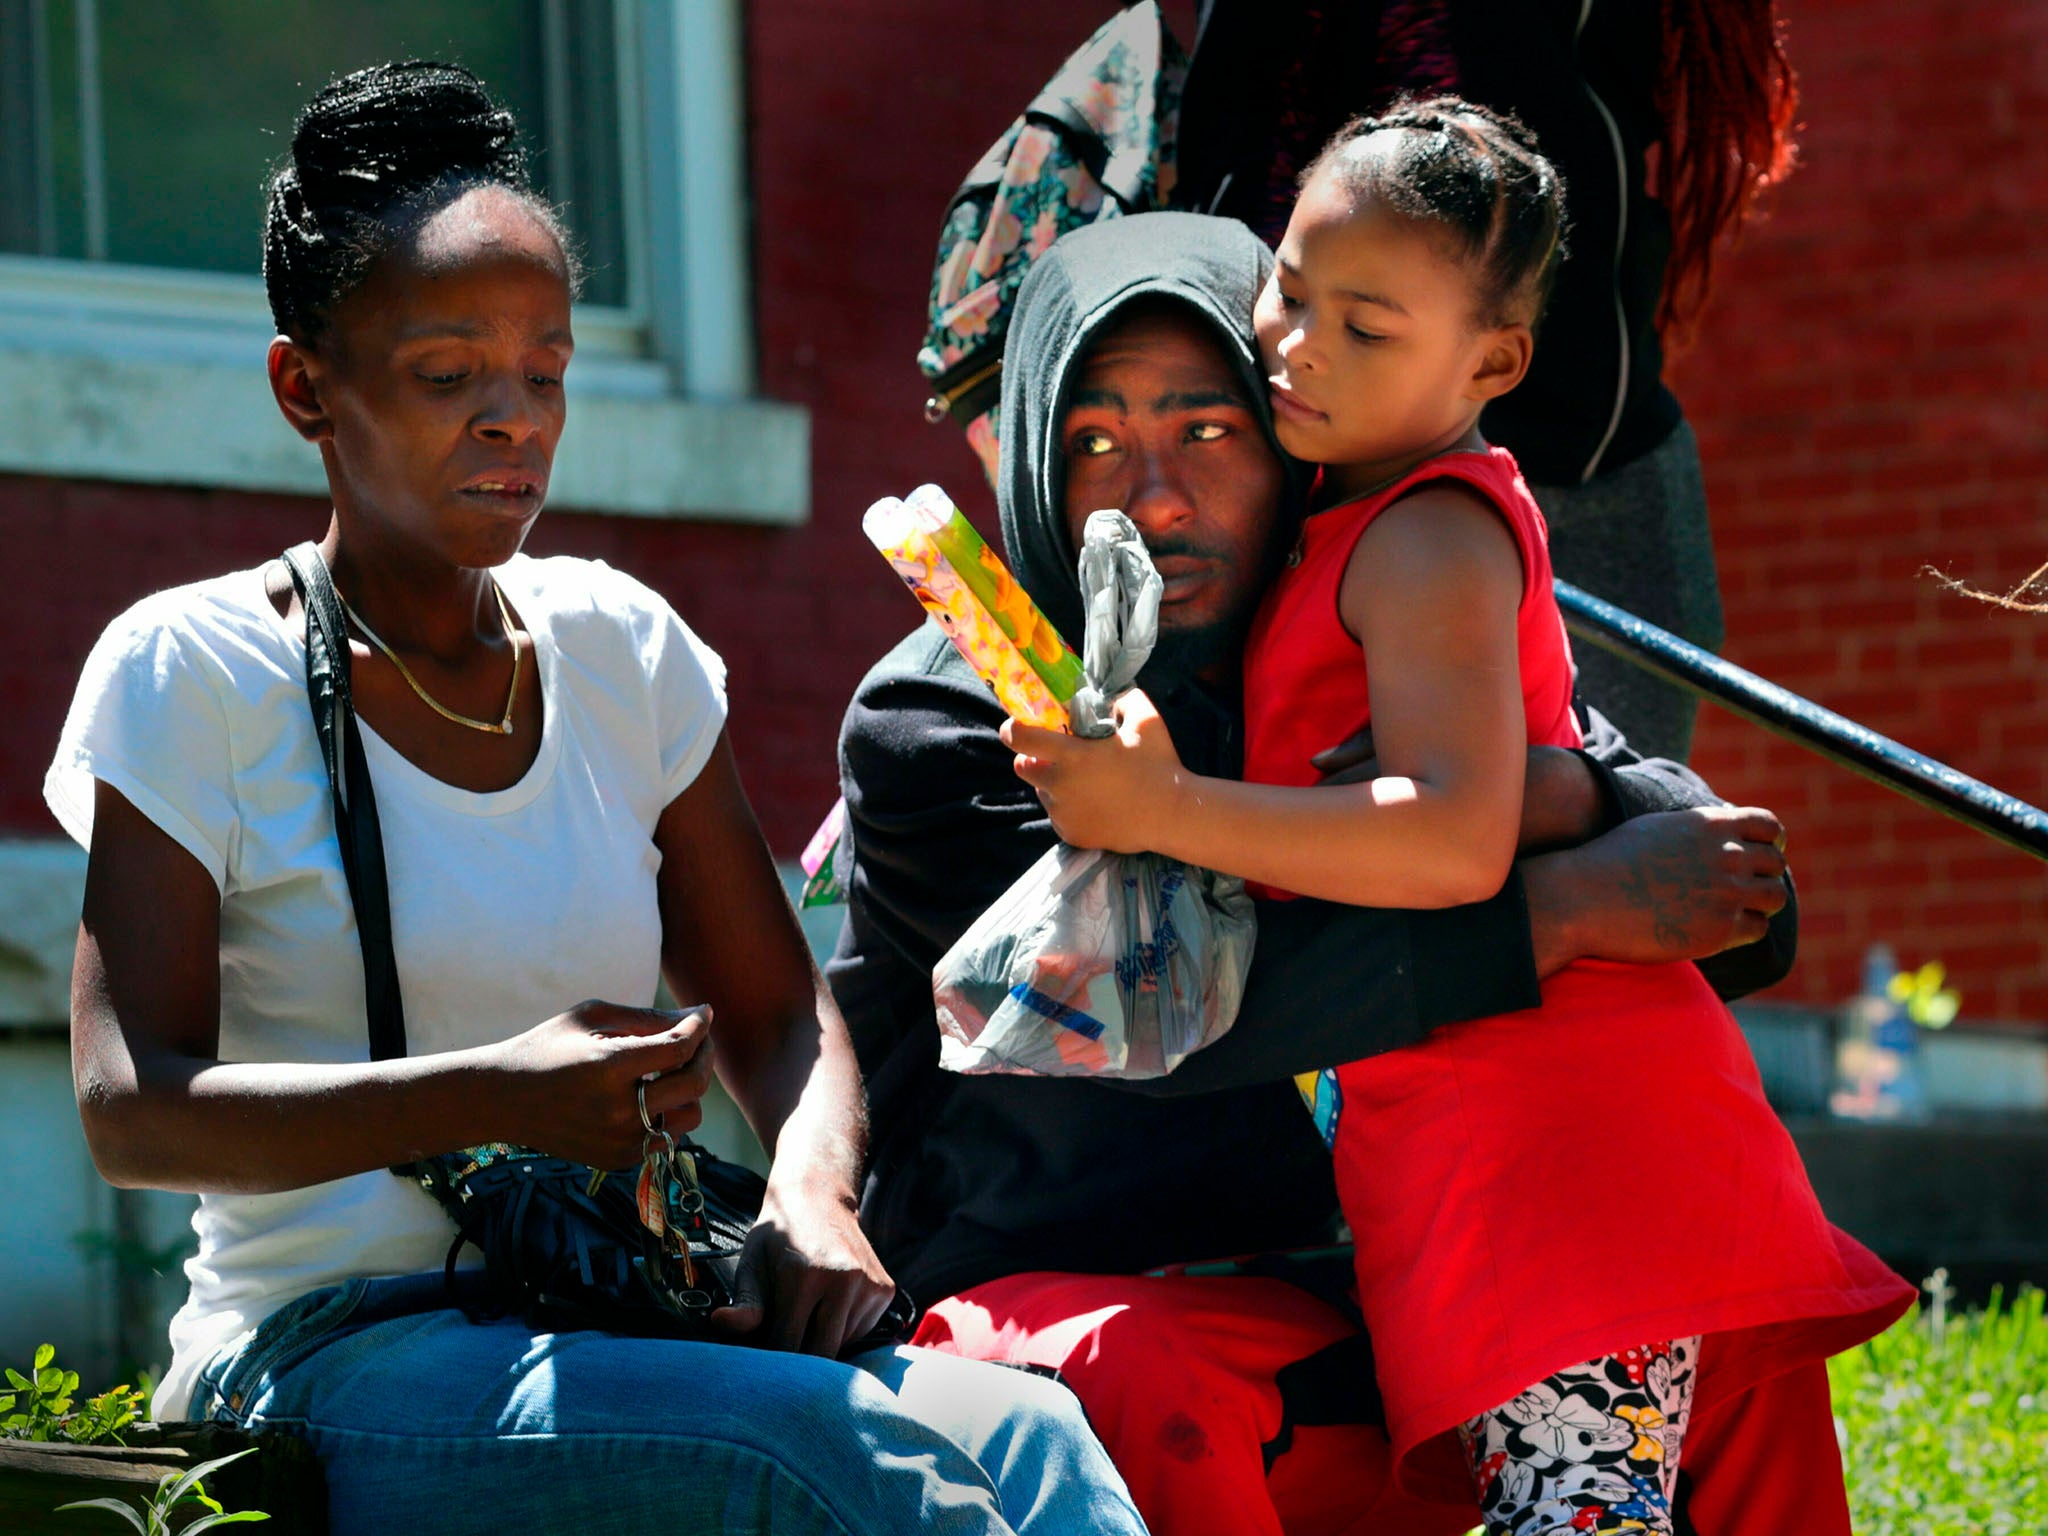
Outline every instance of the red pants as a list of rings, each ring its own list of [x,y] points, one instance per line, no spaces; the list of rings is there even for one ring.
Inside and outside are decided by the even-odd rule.
[[[1277,1376],[1286,1368],[1357,1335],[1345,1316],[1290,1283],[1253,1277],[1126,1277],[1037,1273],[989,1282],[930,1308],[913,1342],[971,1357],[1054,1368],[1080,1399],[1155,1536],[1336,1536],[1348,1532],[1411,1536],[1459,1536],[1477,1523],[1476,1509],[1420,1504],[1392,1487],[1389,1445],[1381,1425],[1291,1424]]]
[[[1290,1390],[1300,1364],[1357,1336],[1347,1317],[1291,1284],[1259,1277],[1131,1277],[1036,1273],[989,1282],[930,1308],[913,1342],[964,1356],[1055,1369],[1080,1399],[1155,1536],[1456,1536],[1479,1524],[1476,1506],[1424,1503],[1392,1486],[1390,1445],[1380,1424],[1300,1422],[1322,1418]],[[1681,1457],[1680,1529],[1715,1536],[1850,1536],[1824,1367],[1815,1364],[1763,1383],[1733,1400],[1696,1411]]]
[[[1732,1399],[1694,1411],[1680,1456],[1679,1530],[1705,1536],[1808,1536],[1850,1536],[1851,1527],[1825,1363],[1813,1362],[1757,1384]]]

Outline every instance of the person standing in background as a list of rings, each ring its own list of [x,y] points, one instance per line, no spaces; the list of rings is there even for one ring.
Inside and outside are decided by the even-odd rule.
[[[1271,244],[1284,228],[1302,170],[1341,123],[1404,96],[1450,92],[1519,117],[1563,176],[1571,218],[1567,249],[1527,381],[1482,417],[1486,438],[1514,452],[1545,514],[1558,575],[1704,647],[1719,648],[1722,617],[1696,439],[1662,377],[1665,354],[1696,334],[1718,244],[1739,230],[1761,195],[1791,171],[1797,92],[1774,0],[1666,0],[1658,6],[1603,0],[1398,0],[1340,5],[1321,0],[1204,0],[1180,120],[1178,205],[1241,218]],[[1690,748],[1696,706],[1691,696],[1601,651],[1580,656],[1579,688],[1646,754],[1683,760]]]

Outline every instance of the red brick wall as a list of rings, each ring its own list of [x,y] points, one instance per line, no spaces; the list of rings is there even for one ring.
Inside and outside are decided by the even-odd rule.
[[[251,564],[325,528],[320,508],[294,499],[0,476],[0,527],[9,575],[0,576],[0,835],[54,836],[58,831],[41,800],[41,784],[85,656],[108,620],[148,592]]]
[[[1745,249],[1725,266],[1708,336],[1675,375],[1705,444],[1735,659],[2038,804],[2048,799],[2048,619],[1993,614],[1938,592],[1917,570],[1932,561],[1985,585],[2016,582],[2048,554],[2048,305],[2031,251],[2048,232],[2048,145],[2033,131],[2048,103],[2048,10],[2007,0],[1928,6],[1903,0],[1792,0],[1793,43],[1806,88],[1806,165]],[[735,739],[753,796],[778,852],[793,853],[833,794],[832,742],[845,698],[867,665],[915,616],[857,530],[858,514],[872,498],[937,478],[985,522],[989,501],[957,432],[924,426],[913,365],[938,216],[956,180],[1063,55],[1110,8],[1107,0],[970,8],[927,0],[755,0],[749,30],[761,378],[765,393],[812,407],[814,522],[796,531],[576,516],[544,521],[534,549],[599,554],[653,581],[733,665]],[[1825,1003],[1848,992],[1863,943],[1888,938],[1909,961],[1939,955],[1955,970],[1969,1015],[2048,1019],[2048,882],[2040,868],[1709,710],[1699,762],[1729,794],[1774,805],[1789,822],[1807,911],[1803,960],[1785,995]],[[0,830],[48,833],[37,785],[81,658],[103,622],[140,592],[254,560],[318,528],[319,507],[290,499],[0,479],[0,519],[19,573],[0,612]]]
[[[1703,443],[1733,659],[2035,805],[2048,805],[2048,617],[2004,613],[1943,592],[1921,572],[1929,564],[1983,587],[2010,588],[2048,559],[2048,301],[2041,258],[2048,245],[2048,8],[2006,0],[1928,6],[1911,0],[1791,0],[1791,42],[1804,85],[1803,169],[1783,188],[1771,217],[1724,267],[1705,340],[1673,373]],[[1703,714],[1696,763],[1724,792],[1774,806],[1787,822],[1804,904],[1801,962],[1783,995],[1823,1003],[1851,991],[1862,946],[1886,939],[1909,961],[1943,959],[1963,993],[1965,1016],[2048,1020],[2048,877],[2042,866],[1709,708]]]

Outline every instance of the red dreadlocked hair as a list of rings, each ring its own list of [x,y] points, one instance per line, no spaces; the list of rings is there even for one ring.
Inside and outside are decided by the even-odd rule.
[[[1773,0],[1664,0],[1665,48],[1658,103],[1664,126],[1659,145],[1658,196],[1670,215],[1673,246],[1655,324],[1669,346],[1686,344],[1708,293],[1715,249],[1723,237],[1740,231],[1762,194],[1783,180],[1795,166],[1794,119],[1798,103],[1797,79],[1784,49],[1783,25]]]

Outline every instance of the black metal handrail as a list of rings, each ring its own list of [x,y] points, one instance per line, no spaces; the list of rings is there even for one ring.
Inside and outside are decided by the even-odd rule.
[[[1658,677],[1703,696],[1743,718],[2011,846],[2048,862],[2048,812],[1985,784],[1725,660],[1560,579],[1554,588],[1569,631]]]

